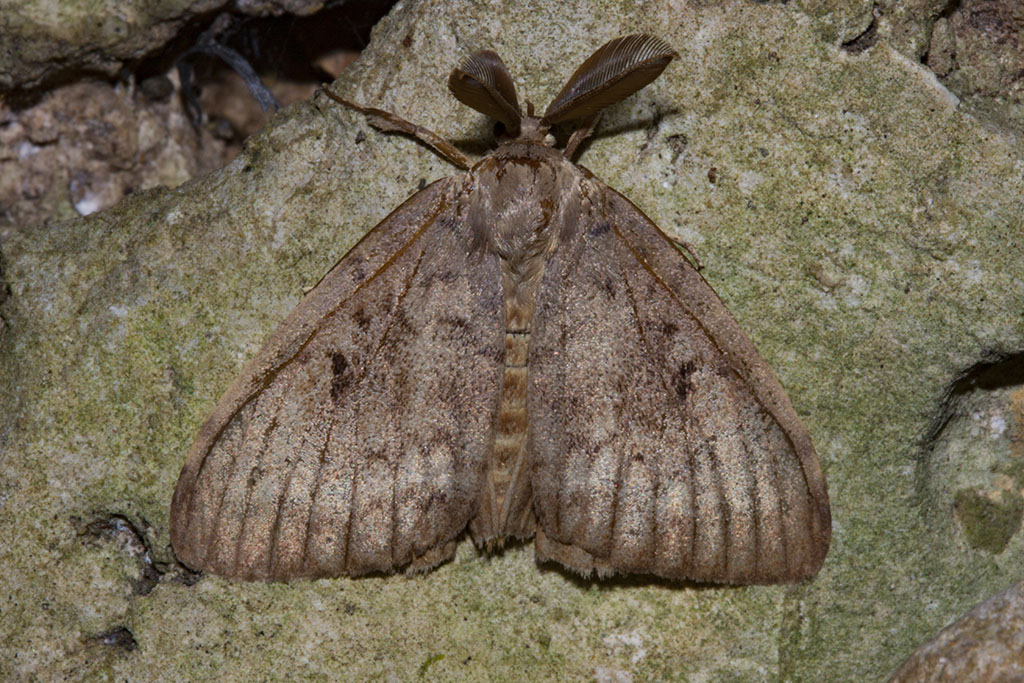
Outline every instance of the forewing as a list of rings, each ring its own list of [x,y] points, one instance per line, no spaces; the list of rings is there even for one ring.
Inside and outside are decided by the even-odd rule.
[[[535,461],[533,485],[538,522],[537,553],[585,573],[640,572],[678,579],[741,584],[799,580],[817,572],[830,544],[830,512],[823,476],[809,437],[776,379],[714,292],[655,225],[624,197],[595,181],[590,181],[595,199],[572,238],[562,243],[547,265],[538,296],[531,338],[528,401],[530,442]]]
[[[472,248],[470,234],[456,218],[453,195],[461,187],[457,178],[437,182],[405,202],[350,251],[284,321],[224,396],[200,432],[179,479],[171,510],[171,540],[178,557],[189,566],[234,578],[268,579],[355,574],[437,564],[476,508],[499,393],[504,343],[499,270],[494,258]]]

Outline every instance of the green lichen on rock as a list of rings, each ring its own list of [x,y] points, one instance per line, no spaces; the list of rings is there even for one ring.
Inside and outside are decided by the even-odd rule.
[[[538,2],[473,6],[445,2],[400,4],[379,26],[363,59],[336,87],[354,100],[390,109],[451,138],[479,140],[488,130],[481,118],[445,94],[446,73],[469,49],[489,47],[503,55],[523,96],[545,105],[575,66],[608,37],[635,31],[659,32],[681,55],[660,80],[613,111],[579,160],[643,209],[665,230],[696,245],[709,279],[780,377],[821,453],[833,503],[834,545],[818,578],[787,587],[698,587],[632,579],[592,582],[535,565],[528,544],[487,559],[463,542],[453,561],[424,576],[300,582],[291,585],[235,584],[208,577],[192,586],[174,566],[166,541],[170,494],[194,433],[230,380],[301,296],[360,236],[417,188],[453,170],[414,142],[372,131],[362,119],[322,99],[282,111],[230,167],[175,189],[134,194],[111,211],[18,234],[2,242],[8,328],[0,353],[0,505],[0,562],[7,588],[0,616],[0,673],[6,678],[261,678],[290,675],[331,679],[414,679],[426,661],[428,678],[554,678],[878,680],[943,624],[1014,580],[1024,555],[1021,533],[1013,535],[998,555],[957,542],[950,530],[951,489],[930,484],[955,469],[933,465],[921,444],[953,380],[988,354],[1022,349],[1024,299],[1017,244],[1024,229],[1024,155],[1017,135],[979,122],[920,65],[884,42],[853,56],[821,36],[847,33],[823,30],[794,3],[645,6]],[[144,596],[132,591],[139,563],[113,559],[117,545],[84,541],[72,520],[114,513],[151,524],[150,548],[166,579]],[[138,649],[103,650],[96,637],[124,626]],[[970,457],[983,452],[965,420],[961,441]]]
[[[994,499],[973,489],[959,489],[955,496],[955,512],[963,527],[968,540],[972,547],[985,550],[992,553],[999,553],[1004,550],[1012,537],[1020,530],[1022,518],[1024,514],[1024,501],[1018,493],[1009,491],[999,491]]]

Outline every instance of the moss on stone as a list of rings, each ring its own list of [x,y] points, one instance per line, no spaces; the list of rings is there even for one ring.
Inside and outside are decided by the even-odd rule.
[[[682,54],[659,81],[613,110],[579,160],[668,231],[695,244],[710,281],[781,379],[821,454],[833,505],[833,545],[820,576],[796,587],[697,587],[637,579],[592,582],[536,565],[528,544],[486,559],[464,542],[451,562],[424,576],[300,582],[290,585],[234,584],[209,576],[190,586],[169,562],[167,519],[171,492],[195,431],[233,376],[311,285],[360,237],[420,184],[455,171],[413,141],[372,131],[362,119],[321,99],[281,111],[226,169],[176,188],[142,193],[87,219],[59,223],[3,242],[7,332],[0,350],[0,538],[6,591],[0,617],[0,673],[5,678],[232,678],[413,679],[429,660],[428,678],[592,680],[596,675],[657,679],[879,680],[933,631],[1018,576],[1024,545],[1016,533],[998,556],[952,541],[949,499],[930,501],[922,478],[951,474],[916,466],[931,456],[920,446],[951,382],[988,353],[1024,348],[1024,298],[1017,245],[1024,230],[1024,160],[1019,136],[978,122],[916,61],[880,42],[851,56],[821,36],[846,35],[848,26],[826,30],[795,3],[645,5],[539,1],[523,4],[403,3],[379,25],[364,56],[336,87],[354,99],[393,110],[448,137],[477,139],[487,130],[480,117],[448,98],[443,80],[469,47],[492,47],[504,57],[522,94],[542,106],[581,60],[607,38],[635,31],[657,31]],[[113,560],[111,547],[85,544],[70,521],[101,511],[151,523],[153,552],[167,562],[165,580],[147,595],[132,594],[137,563]],[[95,636],[125,626],[139,649],[94,657]]]
[[[1024,513],[1024,501],[1017,492],[999,491],[994,499],[973,489],[959,489],[955,495],[955,512],[972,547],[994,553],[1001,553],[1006,547],[1012,537],[1019,531]]]

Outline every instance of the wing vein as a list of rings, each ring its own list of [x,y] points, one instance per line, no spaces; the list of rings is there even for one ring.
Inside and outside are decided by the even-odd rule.
[[[323,469],[327,459],[327,455],[333,433],[335,421],[331,420],[329,424],[324,443],[318,455],[318,463],[311,492],[303,542],[303,548],[301,556],[302,565],[313,559],[309,557],[309,544],[311,536],[311,529],[312,521],[316,506],[322,479]]]
[[[401,460],[396,458],[391,464],[391,487],[390,520],[389,549],[392,567],[397,565],[396,558],[396,554],[398,535],[398,527],[397,490],[400,464]]]
[[[291,492],[291,487],[295,472],[301,462],[301,458],[296,458],[290,467],[276,505],[276,511],[271,531],[270,542],[267,564],[267,576],[273,576],[280,563],[277,560],[281,523],[281,518],[284,504]],[[309,429],[315,426],[314,424],[308,427],[296,452],[301,453],[309,442]]]
[[[654,280],[678,305],[699,328],[716,351],[724,357],[729,357],[713,334],[707,328],[699,316],[695,316],[676,293],[647,262],[618,227],[612,224],[613,230],[636,260]],[[724,491],[720,466],[717,458],[711,457],[711,465],[720,514],[719,533],[722,539],[726,575],[730,562],[729,545],[728,541],[731,524],[731,515]],[[690,464],[691,504],[693,526],[691,538],[691,565],[696,557],[698,507],[693,474],[696,470],[695,456],[691,449],[689,460]],[[765,413],[775,418],[773,413],[762,402],[756,391],[752,391],[751,395]],[[658,374],[667,392],[669,386],[662,373]],[[645,342],[648,352],[652,351],[641,330],[641,337]],[[679,409],[684,418],[688,417],[680,405]],[[659,238],[667,239],[658,231]]]
[[[232,562],[233,572],[237,572],[238,563],[245,537],[245,531],[248,520],[248,510],[251,503],[252,492],[256,485],[256,476],[251,472],[246,481],[246,493],[241,526],[235,543],[234,554]],[[280,404],[275,411],[273,417],[261,436],[261,446],[256,455],[256,465],[253,469],[258,472],[263,453],[267,450],[272,434],[277,427],[277,419],[280,409]],[[223,497],[217,514],[216,526],[218,530],[223,513]]]
[[[349,566],[350,552],[352,532],[353,520],[355,516],[356,497],[359,477],[359,472],[353,468],[351,473],[352,479],[351,490],[349,496],[349,513],[346,522],[346,528],[343,552],[343,561],[340,565],[343,571],[349,571]]]
[[[778,503],[778,523],[780,531],[779,535],[783,559],[783,564],[788,572],[790,564],[790,557],[789,546],[787,538],[785,512],[783,500],[783,493],[779,478],[780,467],[777,454],[773,453],[772,462],[772,477]]]
[[[723,576],[728,576],[730,560],[729,552],[730,546],[729,542],[731,522],[731,512],[725,492],[719,458],[713,456],[709,458],[712,471],[720,516],[718,526],[721,539],[724,564]]]
[[[276,511],[270,534],[269,544],[270,542],[267,558],[267,572],[268,576],[272,576],[275,568],[275,562],[279,541],[281,515],[284,502],[288,496],[295,469],[298,465],[297,461],[290,467],[276,505]]]
[[[651,343],[644,331],[638,306],[636,294],[628,277],[623,277],[623,283],[627,293],[633,314],[632,319],[637,334],[644,348],[646,358],[656,358]],[[662,372],[658,372],[657,376],[661,380],[663,387],[668,395],[671,395],[669,388],[669,384],[666,382]],[[681,421],[685,426],[686,419],[685,411],[677,410],[683,418]],[[633,466],[633,462],[631,458],[626,475],[627,477]],[[656,521],[657,515],[657,511],[655,506],[653,516]],[[643,458],[650,454],[643,454]]]
[[[564,494],[568,468],[564,467],[559,469],[558,475],[559,479],[555,492],[556,503],[555,508],[555,525],[560,539],[565,537],[562,525],[562,512],[564,505]],[[568,358],[567,351],[568,336],[565,332],[565,317],[559,319],[560,324],[559,347],[559,354],[561,358]],[[560,292],[566,291],[569,279],[563,271]],[[559,378],[561,382],[560,388],[563,399],[565,395],[565,377],[563,373]],[[560,303],[559,309],[564,311],[564,297]]]
[[[695,551],[696,533],[696,521],[697,515],[695,485],[693,474],[696,470],[695,451],[688,442],[694,436],[691,429],[694,425],[689,412],[685,410],[681,402],[672,404],[679,420],[679,424],[684,433],[684,441],[683,446],[688,458],[688,481],[690,494],[691,516],[691,547],[690,562],[692,566]],[[654,349],[640,322],[640,318],[636,295],[628,277],[624,277],[623,281],[629,296],[634,315],[634,324],[647,358],[657,358]],[[666,395],[672,396],[671,382],[666,378],[664,372],[659,364],[659,371],[656,375]],[[654,511],[655,527],[657,527],[657,509],[655,505]]]
[[[618,515],[619,497],[624,477],[623,470],[623,458],[619,457],[617,462],[616,473],[613,483],[611,514],[611,519],[609,524],[608,545],[607,557],[610,561],[613,556],[616,545]]]
[[[759,576],[762,556],[762,540],[761,540],[763,517],[759,492],[757,488],[757,476],[751,476],[747,483],[747,491],[752,503],[752,540],[754,556],[754,574]],[[746,462],[755,462],[750,446],[744,438],[743,443],[745,452],[747,456]]]
[[[237,572],[239,559],[246,535],[246,531],[249,524],[253,490],[255,489],[259,482],[257,481],[266,453],[269,448],[273,433],[277,428],[279,415],[284,406],[284,402],[279,402],[275,409],[270,425],[264,434],[262,440],[262,445],[256,456],[255,475],[251,474],[247,481],[247,487],[245,503],[241,526],[236,544],[234,566],[234,571]]]

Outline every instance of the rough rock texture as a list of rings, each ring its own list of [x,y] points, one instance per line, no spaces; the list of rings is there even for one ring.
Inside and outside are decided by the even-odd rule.
[[[966,0],[956,3],[954,11],[942,14],[935,22],[925,54],[927,63],[950,89],[979,109],[1020,129],[1024,129],[1024,5],[1018,0]]]
[[[114,205],[130,193],[160,186],[173,188],[190,179],[218,169],[241,152],[241,141],[269,119],[239,76],[225,66],[204,80],[199,100],[204,119],[197,127],[186,111],[179,93],[177,72],[146,79],[136,86],[87,80],[54,88],[29,107],[16,109],[0,101],[0,233],[13,230],[30,233],[46,221],[90,214]],[[290,103],[309,98],[317,88],[316,83],[277,81],[270,88],[279,102]]]
[[[164,0],[156,3],[146,0],[88,2],[81,0],[55,2],[43,0],[0,0],[0,91],[17,88],[34,88],[47,82],[81,73],[115,76],[126,62],[136,61],[157,51],[184,29],[195,32],[190,22],[211,14],[218,11],[235,10],[246,14],[261,15],[282,13],[309,14],[323,7],[323,0]]]
[[[177,97],[170,96],[174,89],[172,78],[152,79],[143,87],[113,86],[101,81],[84,81],[53,89],[28,109],[16,110],[0,102],[0,228],[30,231],[47,220],[87,215],[112,206],[130,193],[159,186],[172,187],[224,165],[228,145],[213,135],[211,126],[194,127]]]
[[[1024,584],[1018,584],[990,598],[944,629],[933,639],[914,652],[899,668],[891,679],[892,683],[910,683],[919,681],[946,682],[970,681],[1007,682],[1024,680]]]
[[[969,104],[975,115],[990,119],[999,125],[1024,129],[1024,4],[1017,0],[798,0],[801,7],[810,15],[819,19],[816,26],[826,40],[835,41],[849,51],[860,52],[881,41],[913,60],[922,62],[936,74],[943,85]]]
[[[454,560],[429,575],[257,585],[194,578],[174,566],[166,541],[169,498],[194,432],[232,377],[309,286],[366,231],[419,185],[454,170],[412,141],[377,133],[324,98],[283,110],[226,169],[176,188],[135,193],[107,212],[1,236],[0,267],[11,292],[0,306],[0,538],[0,599],[0,676],[7,678],[378,678],[636,680],[876,680],[889,674],[921,643],[968,608],[1021,579],[1024,538],[1014,520],[1024,482],[1022,380],[1012,372],[1024,347],[1024,286],[1019,257],[1024,226],[1024,151],[1015,132],[981,121],[922,64],[891,44],[884,21],[862,50],[842,46],[864,31],[874,12],[809,11],[797,4],[631,5],[620,10],[582,1],[467,5],[437,0],[399,6],[378,27],[368,50],[336,87],[355,100],[392,109],[479,152],[488,127],[446,94],[447,71],[472,48],[491,47],[505,57],[521,93],[545,105],[575,66],[605,39],[634,30],[657,32],[682,55],[654,85],[611,112],[579,161],[628,196],[666,230],[696,244],[709,279],[777,372],[820,451],[833,502],[833,545],[820,576],[803,586],[703,589],[635,579],[591,583],[535,564],[528,546],[487,559],[463,542]],[[986,519],[1000,520],[998,534],[986,533]]]

